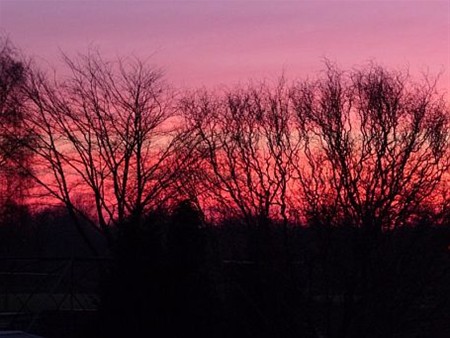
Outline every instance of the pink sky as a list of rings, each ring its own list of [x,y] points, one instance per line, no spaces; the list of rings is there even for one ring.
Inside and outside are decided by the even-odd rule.
[[[0,0],[0,30],[28,55],[32,55],[57,67],[61,49],[69,54],[86,51],[89,45],[95,45],[108,56],[133,54],[140,57],[151,56],[150,62],[164,69],[168,79],[178,86],[189,86],[229,84],[250,79],[275,78],[284,70],[289,78],[311,74],[321,69],[323,57],[327,57],[346,68],[373,60],[386,66],[399,67],[408,66],[413,73],[429,70],[432,75],[444,70],[440,85],[448,91],[450,83],[450,1],[382,1],[217,1],[213,0],[195,1],[46,1]]]

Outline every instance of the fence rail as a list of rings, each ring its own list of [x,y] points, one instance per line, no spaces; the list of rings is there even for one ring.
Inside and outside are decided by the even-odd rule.
[[[0,257],[0,330],[20,329],[30,331],[34,331],[44,324],[49,316],[64,316],[69,327],[74,324],[75,318],[81,315],[96,312],[99,303],[98,288],[101,277],[111,263],[111,258],[65,257],[56,258],[52,257],[26,258],[22,257]]]

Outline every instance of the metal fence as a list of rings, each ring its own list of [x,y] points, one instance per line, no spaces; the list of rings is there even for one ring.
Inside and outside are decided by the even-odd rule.
[[[52,317],[69,330],[76,325],[76,321],[80,318],[96,311],[99,304],[99,294],[98,289],[102,274],[106,272],[111,262],[110,258],[48,258],[44,257],[36,258],[0,257],[0,330],[20,329],[32,332],[43,331],[44,326],[48,326],[48,322]]]

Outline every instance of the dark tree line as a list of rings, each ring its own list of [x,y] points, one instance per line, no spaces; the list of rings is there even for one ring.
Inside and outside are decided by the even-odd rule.
[[[191,93],[177,93],[164,82],[161,72],[136,59],[105,60],[96,52],[64,59],[70,74],[63,78],[53,78],[18,58],[10,44],[4,42],[2,51],[1,136],[2,171],[24,176],[34,188],[30,195],[48,198],[48,203],[63,204],[74,217],[88,221],[105,236],[132,218],[137,225],[145,214],[159,208],[169,208],[188,198],[196,205],[210,223],[235,216],[249,227],[281,222],[285,227],[294,224],[327,223],[332,226],[346,224],[381,231],[411,224],[425,213],[440,218],[448,205],[449,139],[449,116],[447,104],[432,81],[412,82],[407,73],[387,70],[375,64],[345,73],[330,63],[317,80],[287,82],[284,78],[273,84],[263,83],[217,92],[199,91]]]
[[[166,83],[160,71],[137,59],[106,60],[95,50],[75,58],[63,57],[69,73],[66,77],[52,77],[22,57],[7,40],[0,43],[0,125],[1,227],[15,229],[21,222],[35,225],[44,212],[41,205],[62,209],[93,256],[101,251],[94,234],[105,240],[115,262],[103,280],[99,334],[124,336],[131,326],[135,332],[180,337],[195,332],[197,336],[294,337],[405,337],[427,332],[438,337],[436,329],[449,319],[449,232],[450,116],[448,104],[430,79],[415,83],[406,72],[388,70],[375,64],[345,72],[329,62],[317,79],[289,82],[283,78],[275,83],[259,83],[218,91],[177,92]]]

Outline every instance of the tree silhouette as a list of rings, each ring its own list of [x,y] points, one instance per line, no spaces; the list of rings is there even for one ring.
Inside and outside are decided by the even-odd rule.
[[[172,106],[172,94],[162,80],[161,73],[139,61],[128,60],[106,61],[96,52],[74,59],[64,58],[71,74],[67,79],[53,82],[40,71],[31,71],[25,91],[30,103],[26,106],[29,112],[25,121],[26,128],[39,136],[39,147],[29,147],[35,158],[34,171],[32,176],[49,198],[63,203],[75,219],[81,217],[86,220],[111,240],[111,229],[127,222],[131,216],[134,224],[138,225],[148,211],[163,205],[174,196],[172,188],[183,167],[190,163],[190,155],[185,142],[185,133],[177,123]]]
[[[3,182],[2,186],[1,197],[3,203],[23,203],[23,198],[27,187],[30,183],[27,179],[26,172],[30,170],[31,166],[31,152],[26,148],[34,144],[34,138],[32,132],[26,129],[23,123],[25,115],[25,98],[20,88],[26,83],[27,73],[27,64],[18,55],[18,53],[10,41],[5,38],[0,38],[0,173]]]
[[[437,95],[434,83],[415,84],[408,80],[407,74],[387,71],[375,65],[348,73],[344,73],[329,64],[324,79],[311,83],[302,83],[293,88],[293,96],[299,132],[305,140],[305,146],[296,170],[307,210],[317,216],[333,214],[333,224],[349,222],[354,226],[372,228],[378,231],[408,224],[421,204],[431,200],[439,201],[435,191],[449,169],[449,114],[443,98]]]
[[[8,247],[25,235],[24,229],[29,213],[24,200],[27,192],[32,184],[27,174],[31,169],[32,154],[27,148],[35,144],[33,132],[24,127],[23,123],[25,116],[25,98],[21,89],[27,78],[28,66],[8,39],[0,37],[0,179],[1,183],[0,190],[0,219],[2,235],[2,246],[6,252]]]

